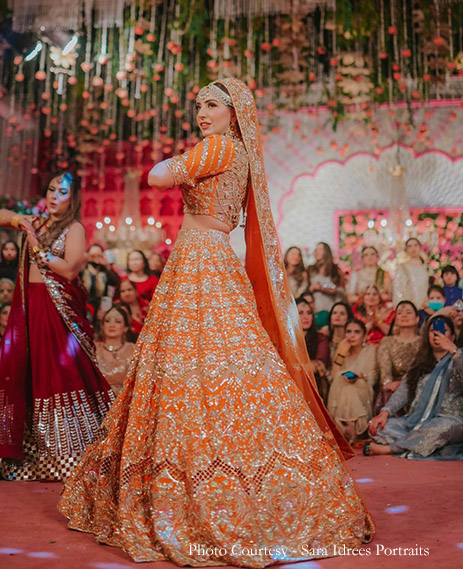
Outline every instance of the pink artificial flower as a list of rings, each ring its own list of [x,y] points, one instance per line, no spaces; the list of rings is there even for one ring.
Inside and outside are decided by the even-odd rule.
[[[347,222],[345,220],[342,227],[345,233],[350,233],[354,231],[354,227],[352,223],[353,222]]]
[[[435,221],[435,225],[438,227],[444,228],[447,224],[447,219],[445,215],[443,214],[439,214],[436,219]]]
[[[359,234],[363,234],[366,230],[368,227],[368,220],[366,216],[364,215],[359,216],[358,215],[357,218],[356,232]]]

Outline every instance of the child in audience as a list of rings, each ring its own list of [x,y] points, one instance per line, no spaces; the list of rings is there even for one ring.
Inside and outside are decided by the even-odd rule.
[[[442,270],[442,279],[444,283],[443,289],[445,294],[445,306],[450,306],[454,304],[457,300],[461,300],[463,296],[463,290],[458,286],[459,280],[459,274],[456,268],[451,265],[446,265]]]

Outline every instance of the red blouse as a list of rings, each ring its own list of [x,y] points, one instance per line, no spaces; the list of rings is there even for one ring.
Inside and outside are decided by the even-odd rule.
[[[387,335],[379,328],[375,326],[367,333],[366,339],[366,343],[372,345],[377,345]],[[366,324],[368,319],[360,313],[359,313],[357,304],[354,304],[353,311],[354,317],[360,320]],[[391,310],[384,319],[383,323],[391,326],[395,316],[395,311]]]
[[[136,286],[139,297],[144,299],[148,301],[151,301],[154,292],[159,281],[158,277],[154,275],[150,275],[146,281],[140,282],[130,281]]]

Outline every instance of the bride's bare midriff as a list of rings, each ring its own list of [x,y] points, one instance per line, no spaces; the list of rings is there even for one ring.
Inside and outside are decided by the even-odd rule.
[[[231,230],[231,228],[228,224],[208,215],[197,215],[189,213],[185,213],[184,216],[181,229],[212,229],[219,230],[228,234]]]

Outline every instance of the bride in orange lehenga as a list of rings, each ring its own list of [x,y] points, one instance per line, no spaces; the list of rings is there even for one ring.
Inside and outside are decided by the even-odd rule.
[[[342,547],[356,548],[373,537],[374,524],[342,463],[352,452],[327,414],[318,395],[283,265],[269,203],[255,104],[251,92],[240,80],[226,79],[209,84],[197,95],[198,123],[205,138],[190,151],[155,166],[149,175],[150,184],[162,189],[178,185],[182,186],[185,211],[183,226],[150,305],[122,391],[104,421],[99,439],[91,445],[65,486],[59,508],[69,519],[71,528],[94,533],[99,541],[124,548],[135,561],[171,560],[180,565],[201,566],[231,565],[261,567],[278,562],[332,556]],[[237,226],[242,207],[246,205],[246,272],[230,246],[228,232]]]

